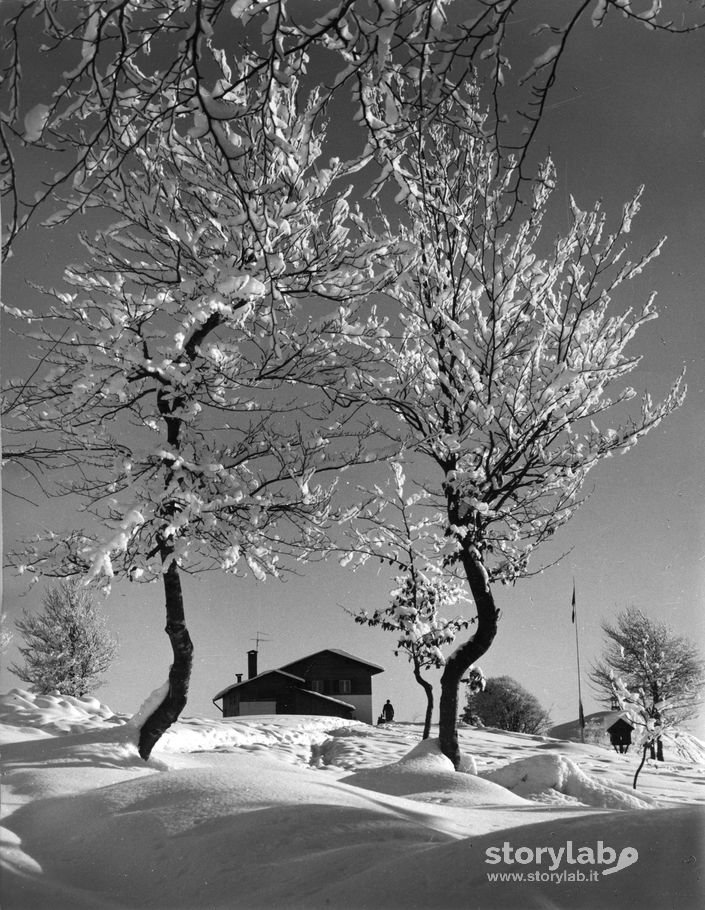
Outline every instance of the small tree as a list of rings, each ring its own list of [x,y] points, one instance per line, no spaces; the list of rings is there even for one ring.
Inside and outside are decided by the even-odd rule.
[[[429,738],[434,704],[433,686],[421,671],[433,668],[440,669],[445,663],[442,647],[453,643],[458,632],[467,628],[471,622],[462,618],[447,619],[440,616],[439,609],[453,604],[463,597],[456,583],[443,580],[433,566],[428,566],[422,571],[412,567],[407,575],[396,576],[397,586],[390,594],[391,602],[389,606],[370,613],[363,611],[355,617],[356,622],[394,632],[398,637],[395,655],[406,654],[412,664],[414,677],[426,694],[426,706],[422,739]]]
[[[65,580],[48,589],[43,599],[43,612],[33,616],[25,609],[22,618],[15,623],[27,646],[18,648],[24,660],[24,665],[12,664],[9,668],[18,678],[31,684],[42,694],[57,690],[66,695],[79,697],[94,692],[102,683],[101,678],[107,671],[115,655],[117,644],[107,630],[104,619],[98,613],[91,592],[77,581]]]
[[[421,671],[444,667],[445,659],[442,648],[451,645],[459,632],[468,628],[470,621],[458,614],[451,618],[445,618],[440,611],[452,607],[464,608],[468,602],[460,584],[451,576],[429,561],[428,522],[422,518],[412,519],[412,512],[427,498],[422,491],[409,495],[405,490],[405,475],[401,463],[392,462],[393,481],[389,488],[376,487],[367,505],[362,507],[356,517],[358,522],[349,529],[350,550],[340,560],[345,564],[356,558],[358,565],[373,555],[404,571],[395,577],[396,586],[390,593],[390,605],[370,612],[364,609],[353,615],[357,623],[397,633],[396,655],[405,653],[412,665],[414,677],[425,693],[426,707],[422,739],[429,737],[434,705],[433,685]]]
[[[635,728],[634,744],[642,749],[642,756],[633,780],[633,789],[636,789],[638,777],[650,752],[652,758],[663,760],[662,743],[662,733],[669,727],[674,725],[675,704],[667,700],[653,703],[643,688],[633,691],[628,688],[621,679],[612,677],[612,692],[625,716]]]
[[[646,710],[656,717],[656,705],[666,702],[667,708],[659,712],[663,721],[681,722],[692,716],[703,699],[703,687],[705,683],[705,665],[696,646],[685,637],[677,635],[666,623],[652,620],[637,608],[631,607],[619,613],[614,623],[604,622],[602,628],[606,638],[606,646],[602,657],[593,664],[589,674],[593,687],[601,700],[609,705],[614,695],[614,676],[620,677],[629,690],[642,691]]]
[[[534,734],[543,732],[550,724],[550,718],[547,711],[541,706],[537,698],[509,676],[503,676],[488,679],[483,691],[470,686],[463,718],[470,723],[480,721],[483,725],[520,733]]]

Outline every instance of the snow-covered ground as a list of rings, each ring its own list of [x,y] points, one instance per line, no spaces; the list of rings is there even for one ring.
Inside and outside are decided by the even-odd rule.
[[[601,746],[466,727],[461,731],[466,773],[455,773],[433,740],[420,744],[420,726],[400,724],[374,728],[332,718],[285,716],[222,720],[185,717],[162,739],[147,765],[136,755],[135,725],[94,700],[13,691],[0,697],[0,717],[4,762],[2,838],[2,905],[5,910],[172,910],[364,908],[464,908],[529,908],[694,910],[705,905],[705,746],[685,733],[667,748],[674,760],[644,766],[636,792],[630,786],[639,755],[621,756]]]

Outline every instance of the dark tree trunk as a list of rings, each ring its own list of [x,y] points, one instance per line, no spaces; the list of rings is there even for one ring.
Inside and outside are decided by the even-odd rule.
[[[433,688],[431,683],[422,677],[419,667],[414,665],[414,676],[419,685],[424,689],[426,696],[426,708],[422,740],[429,739],[434,703]]]
[[[633,781],[633,789],[637,789],[637,783],[638,777],[642,769],[646,759],[647,751],[649,749],[649,745],[647,742],[643,747],[642,754],[642,758],[640,763],[636,771]]]
[[[481,556],[475,547],[464,548],[461,559],[476,607],[477,621],[475,633],[448,658],[441,680],[441,692],[439,710],[439,739],[442,753],[452,761],[455,768],[459,768],[460,756],[457,732],[458,714],[458,692],[461,679],[470,667],[489,649],[496,635],[499,612],[496,607]]]
[[[661,737],[658,737],[656,744],[656,760],[664,762],[663,745]]]
[[[173,560],[163,577],[166,603],[166,632],[170,640],[174,657],[174,661],[170,668],[168,692],[162,702],[141,726],[138,746],[140,755],[144,760],[148,759],[156,743],[171,725],[176,722],[186,704],[193,659],[193,646],[186,626],[181,583],[177,565]]]

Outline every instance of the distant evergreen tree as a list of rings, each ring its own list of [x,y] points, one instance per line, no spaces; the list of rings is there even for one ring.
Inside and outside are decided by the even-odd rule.
[[[44,611],[34,616],[25,609],[23,617],[14,624],[27,645],[18,649],[24,660],[23,666],[10,665],[9,669],[20,679],[31,684],[43,695],[56,689],[65,695],[80,697],[92,692],[102,684],[101,677],[108,669],[114,657],[118,645],[106,629],[104,619],[97,613],[92,594],[79,582],[67,580],[47,590],[43,600]]]
[[[463,718],[467,722],[493,727],[508,731],[532,734],[543,732],[550,724],[550,718],[547,711],[540,705],[539,700],[511,677],[504,676],[487,679],[484,690],[479,691],[470,689]]]

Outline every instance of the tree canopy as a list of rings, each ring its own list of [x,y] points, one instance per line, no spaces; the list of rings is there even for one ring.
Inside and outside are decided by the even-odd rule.
[[[483,128],[487,117],[471,84],[425,121],[402,117],[408,128],[378,127],[377,152],[399,189],[396,199],[404,214],[396,227],[388,220],[386,233],[404,248],[406,261],[384,293],[393,306],[389,332],[378,340],[380,369],[358,374],[359,392],[391,415],[388,426],[423,477],[426,512],[435,503],[435,554],[467,580],[478,612],[474,635],[446,661],[441,696],[441,737],[444,753],[459,761],[454,725],[459,680],[490,646],[497,630],[498,609],[491,589],[492,581],[511,582],[528,574],[531,554],[575,514],[587,475],[602,460],[627,451],[685,400],[682,375],[661,403],[637,394],[625,381],[640,361],[629,346],[642,327],[656,316],[651,296],[640,308],[619,306],[619,287],[641,273],[659,253],[660,241],[637,259],[628,258],[627,236],[639,208],[639,194],[626,204],[613,227],[598,203],[585,211],[572,200],[570,229],[549,241],[542,230],[557,177],[551,160],[545,162],[534,179],[530,204],[516,210],[512,172],[500,166],[497,150]],[[399,76],[399,99],[404,99],[404,75]],[[376,115],[383,117],[381,91]]]
[[[529,734],[543,733],[550,724],[549,713],[540,705],[539,700],[510,676],[487,678],[484,690],[470,689],[464,714],[464,720],[469,723],[480,723],[484,726],[494,727],[504,730]]]
[[[677,26],[659,3],[644,11],[620,0],[571,3],[567,19],[536,29],[537,54],[520,77],[513,58],[514,16],[528,7],[526,0],[469,4],[439,0],[340,0],[316,16],[282,0],[193,0],[67,4],[46,0],[14,5],[7,21],[11,50],[3,88],[9,116],[1,121],[7,252],[36,215],[57,227],[78,216],[86,259],[65,270],[62,287],[48,288],[45,308],[3,307],[33,334],[37,364],[30,376],[10,383],[3,407],[12,437],[7,451],[46,485],[45,467],[58,467],[52,492],[80,497],[86,525],[60,537],[53,530],[11,558],[25,572],[164,582],[168,630],[175,656],[166,708],[140,746],[144,756],[186,703],[192,648],[186,627],[179,573],[217,567],[236,574],[244,564],[258,579],[279,572],[282,560],[332,548],[327,531],[338,521],[374,527],[356,554],[365,559],[399,545],[383,534],[370,501],[336,502],[334,477],[340,469],[392,457],[406,466],[424,497],[408,504],[410,522],[423,513],[424,539],[413,559],[467,583],[478,614],[472,637],[445,660],[441,699],[441,745],[457,766],[457,685],[495,638],[499,613],[491,585],[525,577],[533,552],[576,512],[587,475],[601,461],[634,445],[684,400],[682,378],[659,403],[626,384],[639,359],[629,345],[655,314],[652,300],[624,309],[618,292],[659,254],[660,242],[630,260],[625,239],[639,207],[639,192],[616,218],[571,199],[569,229],[550,239],[544,227],[557,176],[550,158],[535,170],[529,154],[565,48],[583,21],[600,27],[610,9],[643,26],[677,32],[699,26],[694,20]],[[40,29],[63,68],[59,84],[38,101],[23,79],[23,63]],[[341,118],[358,124],[355,142],[335,155],[331,135]],[[25,170],[22,151],[47,164],[63,156],[64,168],[47,167],[41,187]]]
[[[379,119],[368,102],[369,90],[377,85],[385,95],[386,110],[393,115],[397,105],[394,77],[406,70],[419,89],[415,100],[421,108],[449,98],[473,70],[477,72],[485,106],[492,111],[491,127],[501,160],[515,159],[514,178],[530,179],[529,153],[559,74],[562,58],[584,24],[599,27],[612,16],[625,17],[633,26],[680,34],[703,26],[698,4],[682,0],[637,3],[630,0],[569,0],[542,21],[530,0],[380,0],[332,0],[323,8],[282,0],[160,0],[64,3],[59,0],[10,0],[4,24],[6,60],[3,71],[0,175],[4,200],[4,254],[36,214],[60,222],[90,203],[95,189],[129,169],[132,156],[159,136],[178,131],[185,120],[213,138],[225,169],[247,148],[231,141],[241,119],[266,112],[280,88],[306,73],[312,60],[325,71],[318,110],[329,110],[331,101],[343,96],[353,103],[352,115],[374,131]],[[33,71],[33,54],[51,54],[57,61],[58,79],[39,97],[25,75]],[[40,186],[29,175],[36,150],[49,163]],[[521,52],[528,21],[531,34],[530,53]]]
[[[705,663],[696,645],[684,635],[678,635],[665,621],[652,619],[635,606],[620,612],[614,621],[604,621],[601,626],[606,640],[602,657],[594,662],[589,675],[597,696],[605,703],[610,703],[614,695],[615,680],[621,679],[622,687],[641,695],[642,708],[651,717],[657,717],[675,723],[693,716],[705,697]]]

